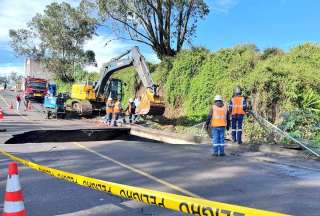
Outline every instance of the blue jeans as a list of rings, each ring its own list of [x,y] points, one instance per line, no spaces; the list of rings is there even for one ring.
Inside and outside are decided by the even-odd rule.
[[[106,113],[106,115],[105,122],[111,124],[113,115],[113,113]]]
[[[238,142],[240,145],[242,142],[242,130],[244,115],[238,114],[236,115],[232,115],[232,134],[233,142]]]
[[[216,154],[220,155],[224,154],[224,141],[225,131],[225,127],[212,127],[211,129],[212,139],[213,149],[213,153]]]
[[[117,122],[121,114],[122,113],[114,113],[114,120],[113,125],[116,126],[117,126]]]

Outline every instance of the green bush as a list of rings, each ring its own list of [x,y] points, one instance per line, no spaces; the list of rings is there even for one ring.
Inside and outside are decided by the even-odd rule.
[[[68,83],[62,81],[58,79],[56,79],[55,82],[57,86],[57,92],[60,93],[64,93],[69,92],[70,94],[71,90],[73,84],[72,82]]]
[[[317,127],[319,126],[319,117],[314,113],[308,110],[299,109],[285,114],[283,114],[283,120],[280,126],[283,130],[287,132],[291,135],[296,138],[300,138],[312,140],[317,136],[318,131]]]
[[[207,57],[208,51],[204,49],[194,49],[189,51],[185,50],[181,52],[177,55],[173,61],[172,65],[172,69],[171,69],[166,77],[166,81],[164,86],[166,99],[168,103],[176,107],[181,106],[190,91],[190,87],[193,77],[197,75],[201,66],[203,62]]]
[[[183,125],[187,125],[185,121],[196,123],[204,120],[213,102],[213,97],[217,94],[222,95],[227,104],[233,93],[233,89],[237,86],[241,86],[245,95],[253,109],[273,123],[280,124],[282,113],[293,112],[298,109],[302,109],[315,114],[316,121],[320,121],[320,116],[317,114],[319,110],[320,86],[320,46],[317,44],[311,44],[307,43],[298,46],[286,53],[279,49],[271,49],[261,52],[253,45],[239,45],[232,48],[222,49],[216,52],[211,52],[201,49],[186,50],[182,52],[175,57],[165,61],[155,67],[155,72],[154,76],[162,85],[168,103],[167,107],[174,106],[169,110],[177,115],[171,115],[167,113],[168,117],[177,116],[181,119],[184,119]],[[252,136],[263,137],[265,133],[262,128],[248,121],[247,132],[252,132]],[[297,136],[302,134],[306,137],[312,138],[308,132],[297,126],[302,132],[290,131]],[[295,124],[303,126],[304,122],[298,121]]]

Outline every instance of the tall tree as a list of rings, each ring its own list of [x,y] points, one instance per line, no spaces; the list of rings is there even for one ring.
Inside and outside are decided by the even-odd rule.
[[[75,66],[80,64],[90,63],[94,61],[94,53],[91,51],[87,51],[83,50],[83,45],[86,40],[90,39],[95,32],[96,28],[96,20],[88,16],[88,14],[83,7],[73,8],[69,3],[52,3],[46,7],[46,9],[42,14],[38,14],[32,18],[31,22],[28,23],[28,29],[10,30],[11,45],[17,54],[28,57],[35,58],[45,64],[48,69],[53,72],[65,81],[73,81],[74,79]]]
[[[117,36],[122,39],[131,40],[148,45],[157,53],[160,58],[164,56],[172,56],[181,50],[185,42],[187,41],[191,42],[191,40],[195,35],[198,20],[204,18],[209,12],[209,8],[204,0],[83,0],[82,3],[87,3],[87,5],[93,5],[97,10],[103,24],[111,22],[114,30],[118,33]]]

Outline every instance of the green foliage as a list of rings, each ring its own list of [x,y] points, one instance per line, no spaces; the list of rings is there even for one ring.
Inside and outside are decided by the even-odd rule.
[[[314,145],[319,148],[320,148],[320,131],[318,131],[318,132],[314,138],[314,139],[313,142],[314,140]]]
[[[71,93],[71,89],[73,84],[76,83],[80,83],[84,82],[91,81],[93,82],[98,80],[100,78],[100,74],[97,72],[89,72],[84,69],[79,65],[78,64],[75,68],[74,79],[76,81],[72,82],[67,82],[60,79],[55,79],[55,83],[57,84],[58,92],[59,93],[67,92]]]
[[[155,65],[152,75],[152,77],[155,83],[162,86],[166,83],[168,75],[172,68],[173,62],[173,58],[169,57],[166,58],[165,58],[157,65]]]
[[[214,52],[209,52],[202,49],[184,50],[175,57],[167,59],[156,66],[153,77],[163,88],[164,95],[168,103],[166,115],[170,118],[184,119],[184,122],[176,121],[179,125],[188,125],[185,121],[195,124],[204,120],[213,102],[213,97],[217,94],[222,95],[226,103],[228,103],[236,86],[242,87],[244,94],[254,110],[274,123],[280,124],[282,120],[282,114],[294,112],[298,109],[301,113],[293,113],[304,119],[288,120],[287,127],[292,123],[292,129],[286,128],[286,130],[293,135],[313,139],[319,135],[312,129],[316,123],[320,121],[319,109],[320,97],[320,45],[307,43],[298,46],[286,53],[280,49],[272,48],[261,52],[253,45],[239,45],[232,48],[224,49]],[[245,129],[251,140],[262,139],[266,134],[261,127],[250,120],[247,120]]]
[[[68,92],[71,93],[71,89],[73,84],[73,82],[66,82],[59,80],[61,79],[57,79],[56,78],[55,83],[57,86],[57,92],[60,93],[64,93]]]
[[[320,94],[317,94],[314,90],[310,89],[309,89],[305,91],[305,93],[300,95],[301,99],[301,100],[300,104],[299,104],[301,108],[310,112],[313,112],[319,115],[320,117]]]
[[[32,58],[39,60],[52,72],[60,79],[66,82],[70,81],[74,81],[75,66],[79,64],[83,65],[95,63],[95,55],[93,51],[86,51],[82,49],[85,41],[92,38],[97,26],[96,20],[90,17],[83,7],[78,7],[76,8],[65,2],[59,3],[54,2],[46,6],[46,9],[40,14],[36,14],[28,24],[26,29],[10,30],[11,45],[15,52],[19,55]]]
[[[317,126],[319,126],[320,121],[318,116],[314,113],[308,110],[298,109],[299,110],[294,110],[294,111],[283,114],[283,120],[280,126],[285,131],[292,135],[292,136],[296,138],[313,139],[317,132]]]
[[[97,72],[89,72],[84,69],[79,65],[78,64],[75,68],[74,76],[73,76],[75,81],[77,82],[88,81],[95,81],[99,80],[100,76],[101,75]]]
[[[165,84],[165,93],[168,103],[176,107],[182,105],[187,96],[190,91],[190,87],[192,79],[199,73],[201,65],[202,65],[203,61],[207,58],[208,52],[207,50],[199,49],[195,49],[191,51],[183,51],[179,53],[173,61],[172,68],[168,74],[166,78],[167,80]]]

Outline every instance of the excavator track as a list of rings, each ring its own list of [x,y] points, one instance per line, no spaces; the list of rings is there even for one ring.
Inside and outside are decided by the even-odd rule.
[[[72,106],[70,107],[73,112],[75,112],[80,115],[88,115],[88,116],[92,115],[92,111],[93,111],[92,105],[89,101],[83,100],[75,100],[71,102]]]

